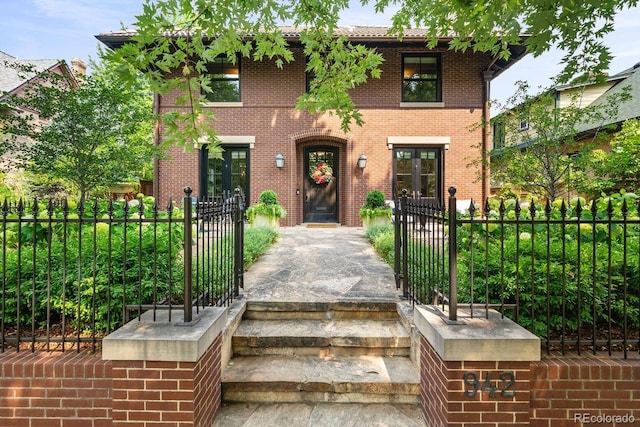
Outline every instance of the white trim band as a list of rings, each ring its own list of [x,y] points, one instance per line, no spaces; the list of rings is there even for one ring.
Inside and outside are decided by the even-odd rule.
[[[451,138],[447,136],[387,136],[387,144],[389,149],[393,149],[394,145],[438,145],[443,146],[445,150],[448,150],[449,148]]]

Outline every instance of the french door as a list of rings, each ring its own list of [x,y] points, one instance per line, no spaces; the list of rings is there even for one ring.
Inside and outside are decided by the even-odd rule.
[[[204,149],[202,151],[200,181],[202,190],[202,194],[212,197],[234,192],[236,188],[240,188],[242,194],[247,202],[250,200],[249,185],[249,147],[245,146],[224,146],[224,150],[222,154],[222,159],[212,158],[208,156],[208,150]]]
[[[402,195],[402,190],[406,189],[409,196],[414,196],[432,198],[442,202],[443,186],[443,171],[442,150],[439,148],[394,148],[394,173],[393,194],[394,200]]]

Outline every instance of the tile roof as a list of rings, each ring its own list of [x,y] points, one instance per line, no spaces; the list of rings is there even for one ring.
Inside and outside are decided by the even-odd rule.
[[[334,31],[336,35],[343,36],[348,36],[350,39],[363,41],[368,40],[373,41],[377,40],[380,41],[385,40],[394,41],[398,39],[397,34],[391,33],[391,28],[382,26],[345,26],[343,27],[337,27]],[[115,30],[98,34],[96,38],[111,48],[116,48],[136,34],[136,30]],[[281,26],[280,29],[287,40],[298,40],[305,27]],[[406,29],[404,32],[404,39],[412,41],[425,39],[428,30],[421,28],[416,29]],[[181,30],[170,33],[166,33],[165,36],[182,37],[189,35],[187,31]],[[452,37],[440,37],[441,40],[450,40]],[[246,36],[251,37],[251,33]]]
[[[52,59],[24,60],[19,59],[0,51],[0,97],[5,92],[10,92],[15,90],[38,74],[55,66],[61,62],[60,60]],[[12,64],[25,65],[34,67],[33,72],[28,73],[26,76],[21,76],[18,70],[10,66]]]
[[[427,28],[404,29],[403,40],[398,41],[398,35],[391,32],[391,27],[379,26],[344,26],[338,27],[333,31],[337,35],[343,35],[356,42],[405,43],[424,43],[427,33]],[[527,54],[526,46],[522,45],[510,45],[511,56],[507,59],[497,58],[490,64],[491,78],[495,78]],[[118,49],[136,34],[136,30],[118,30],[106,32],[96,35],[97,39],[111,49]],[[288,41],[295,41],[299,39],[304,27],[281,26],[280,29]],[[178,38],[188,36],[187,32],[180,30],[164,35]],[[438,39],[443,42],[450,42],[454,37],[448,36],[442,36]],[[522,34],[521,39],[526,39],[528,35]],[[253,37],[249,33],[246,38]]]

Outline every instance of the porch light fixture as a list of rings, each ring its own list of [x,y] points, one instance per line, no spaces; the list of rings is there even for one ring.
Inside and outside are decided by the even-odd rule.
[[[276,167],[280,169],[284,167],[284,160],[285,160],[284,156],[280,153],[277,153],[275,157]]]
[[[361,154],[358,159],[358,166],[359,168],[364,169],[365,168],[367,163],[367,159],[366,155],[362,154]]]

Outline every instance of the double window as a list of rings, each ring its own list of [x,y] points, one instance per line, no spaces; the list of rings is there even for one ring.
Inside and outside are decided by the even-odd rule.
[[[218,57],[208,64],[208,77],[203,84],[203,86],[208,86],[210,90],[202,89],[202,95],[210,102],[240,102],[240,63],[239,59],[234,62],[225,57]]]
[[[437,55],[427,55],[405,54],[403,60],[402,102],[442,102],[441,85],[441,70],[440,57]]]

